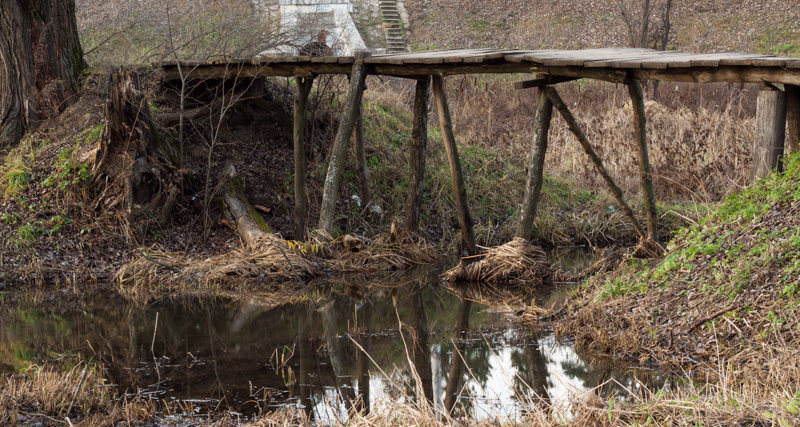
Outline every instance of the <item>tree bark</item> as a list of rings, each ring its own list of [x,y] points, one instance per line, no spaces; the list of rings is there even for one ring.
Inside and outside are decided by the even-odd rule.
[[[317,238],[332,234],[334,229],[336,204],[338,198],[339,188],[347,145],[351,137],[361,102],[367,74],[367,70],[362,60],[370,55],[365,52],[358,52],[357,60],[352,69],[350,86],[345,106],[345,110],[331,150],[329,165],[324,184],[321,209],[318,229],[325,233],[315,233]]]
[[[369,169],[368,171],[365,149],[365,133],[363,117],[363,105],[359,103],[356,120],[354,125],[353,140],[354,156],[357,168],[358,185],[362,203],[366,207],[372,202],[372,198],[370,190],[370,186]]]
[[[453,127],[446,94],[444,77],[440,75],[433,75],[433,92],[445,147],[448,159],[455,196],[455,202],[464,246],[470,256],[478,254],[478,250],[473,229],[473,221],[468,206],[467,193],[455,139]]]
[[[430,85],[430,78],[423,80],[418,80],[416,84],[415,100],[414,105],[412,136],[410,145],[409,160],[409,166],[411,174],[409,182],[405,211],[405,218],[404,223],[406,230],[415,233],[419,230],[419,213],[423,190],[425,163],[425,157],[427,146],[427,125],[428,103],[428,93]]]
[[[646,117],[642,87],[640,80],[633,80],[628,86],[633,107],[635,136],[637,141],[639,162],[640,178],[643,197],[643,203],[646,213],[648,235],[651,240],[658,241],[657,220],[658,219],[656,201],[648,150],[646,127]]]
[[[533,226],[543,182],[543,171],[549,131],[552,116],[553,104],[547,96],[545,91],[540,90],[538,96],[538,103],[535,121],[535,134],[529,158],[527,182],[520,221],[516,236],[529,240],[533,237]]]
[[[768,175],[771,170],[776,169],[780,170],[780,164],[783,153],[786,127],[786,97],[784,92],[766,87],[759,92],[757,100],[756,127],[755,138],[753,145],[753,176],[755,180],[762,178]]]
[[[0,151],[16,144],[28,130],[37,126],[40,120],[57,115],[71,102],[78,88],[78,80],[85,65],[78,37],[74,0],[3,0],[0,4]]]

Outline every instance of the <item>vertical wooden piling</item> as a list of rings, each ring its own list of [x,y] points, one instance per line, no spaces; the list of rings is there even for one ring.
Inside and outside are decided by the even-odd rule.
[[[629,93],[633,104],[634,120],[634,133],[637,141],[639,162],[640,180],[646,214],[648,237],[654,241],[658,241],[657,219],[658,219],[656,202],[648,149],[647,143],[646,118],[643,94],[641,83],[639,80],[632,80],[628,85]]]
[[[307,210],[306,173],[306,165],[304,135],[306,107],[308,98],[313,82],[313,77],[298,77],[296,80],[297,92],[294,103],[293,117],[294,121],[293,132],[294,154],[294,186],[295,208],[294,216],[295,228],[295,239],[302,242],[305,238],[305,225]]]
[[[357,115],[354,127],[353,138],[354,156],[356,160],[359,192],[362,202],[365,207],[371,203],[370,181],[365,152],[365,136],[363,114],[363,105],[359,103]]]
[[[614,181],[603,165],[601,160],[589,143],[588,139],[575,118],[572,114],[555,89],[551,87],[543,87],[542,89],[559,112],[566,122],[571,131],[576,137],[605,181],[613,195],[623,210],[625,214],[631,221],[637,233],[641,238],[646,237],[645,231],[636,217],[633,211],[625,200],[621,190]]]
[[[786,97],[786,104],[787,136],[784,150],[788,153],[795,153],[800,151],[800,86],[792,85],[785,85]]]
[[[469,255],[474,255],[478,253],[478,249],[475,240],[472,220],[468,205],[466,188],[461,167],[446,95],[444,77],[440,75],[433,75],[433,92],[441,129],[446,150],[455,194],[455,201],[462,237],[462,241]]]
[[[759,93],[757,101],[756,128],[753,150],[753,179],[759,179],[765,176],[772,170],[778,168],[784,145],[786,124],[786,97],[784,92],[770,87],[764,87]]]
[[[515,236],[527,239],[532,239],[533,226],[543,181],[543,171],[553,107],[552,103],[544,91],[540,89],[538,95],[537,108],[534,126],[534,136],[528,161],[528,171],[527,180],[519,225]]]
[[[412,136],[410,144],[409,157],[410,177],[404,217],[404,228],[411,232],[417,232],[419,227],[419,213],[423,190],[425,163],[425,157],[427,146],[427,127],[428,93],[430,85],[430,77],[423,80],[418,80],[416,84],[415,99],[414,103]]]
[[[335,211],[344,160],[348,143],[352,134],[358,112],[361,102],[367,74],[363,59],[370,55],[364,51],[356,53],[356,61],[352,69],[350,84],[344,112],[329,157],[329,164],[324,185],[320,217],[318,228],[328,235],[332,234],[335,220]]]

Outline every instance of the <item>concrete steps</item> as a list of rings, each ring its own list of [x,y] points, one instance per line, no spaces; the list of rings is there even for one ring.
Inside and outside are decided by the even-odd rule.
[[[379,6],[383,23],[383,26],[386,39],[388,52],[403,52],[406,50],[405,45],[405,40],[401,17],[395,0],[379,0]]]

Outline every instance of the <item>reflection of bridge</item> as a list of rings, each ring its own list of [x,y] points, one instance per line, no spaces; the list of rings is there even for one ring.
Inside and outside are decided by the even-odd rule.
[[[462,238],[466,249],[472,254],[477,252],[462,174],[445,92],[444,76],[458,74],[537,73],[536,79],[517,83],[517,88],[539,88],[535,135],[528,164],[529,175],[517,235],[530,238],[543,177],[542,172],[547,144],[547,134],[553,107],[562,115],[604,179],[641,238],[657,239],[657,216],[649,163],[641,80],[706,83],[711,82],[762,83],[758,101],[756,138],[753,143],[754,175],[760,177],[779,165],[788,122],[788,145],[796,151],[800,132],[800,59],[741,53],[694,54],[680,52],[614,48],[570,51],[556,50],[528,51],[488,49],[432,51],[371,56],[361,53],[357,56],[329,57],[270,57],[221,63],[185,63],[182,70],[191,70],[190,79],[214,79],[280,76],[297,77],[299,91],[295,106],[295,193],[305,195],[305,164],[302,134],[306,96],[315,76],[323,74],[350,74],[351,80],[345,109],[331,153],[318,228],[327,232],[333,230],[334,214],[343,162],[350,135],[361,126],[361,102],[366,75],[387,75],[417,80],[413,136],[410,149],[412,171],[404,226],[416,230],[424,168],[424,153],[427,142],[426,121],[429,82],[432,76],[433,91],[452,176]],[[581,78],[627,84],[634,107],[634,119],[647,225],[640,223],[570,112],[553,86],[559,83]],[[304,237],[305,197],[296,197],[297,236]],[[363,182],[367,182],[366,166],[363,159],[363,142],[356,131],[356,147]],[[178,80],[178,71],[175,63],[160,64],[169,79]]]

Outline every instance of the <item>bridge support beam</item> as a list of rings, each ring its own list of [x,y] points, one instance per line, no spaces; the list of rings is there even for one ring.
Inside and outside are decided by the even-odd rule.
[[[533,227],[543,182],[543,170],[548,141],[548,136],[552,115],[553,105],[544,90],[540,87],[538,94],[537,108],[534,126],[534,135],[527,165],[527,180],[521,214],[516,236],[529,240],[533,238]]]
[[[404,226],[407,231],[417,233],[419,226],[419,214],[423,191],[425,164],[425,157],[427,146],[427,120],[430,77],[418,80],[417,79],[413,112],[413,121],[412,136],[410,144],[409,157],[410,177],[404,217]]]
[[[795,153],[800,151],[800,86],[790,85],[785,85],[787,112],[787,136],[785,149],[787,153]]]
[[[363,112],[363,104],[359,103],[353,134],[353,143],[354,157],[356,162],[359,192],[363,204],[366,208],[372,202],[372,198],[370,188],[370,180],[365,151],[365,136]]]
[[[634,133],[637,141],[639,162],[640,180],[643,198],[643,204],[646,212],[647,228],[648,238],[655,242],[658,242],[657,220],[658,220],[657,208],[647,143],[646,118],[642,86],[640,80],[634,80],[628,83],[629,94],[632,101],[634,116]]]
[[[305,241],[305,229],[307,210],[306,171],[305,142],[304,134],[306,109],[308,96],[312,87],[314,78],[312,77],[298,77],[296,80],[297,91],[294,103],[293,116],[294,172],[294,186],[295,208],[294,214],[295,230],[295,239],[299,241]]]
[[[756,128],[752,155],[753,159],[753,178],[757,180],[764,177],[772,170],[780,167],[780,159],[783,153],[787,115],[786,110],[786,93],[773,87],[765,86],[759,93],[757,101]]]
[[[329,164],[324,184],[320,217],[318,228],[322,233],[317,232],[315,238],[324,240],[333,233],[336,205],[347,146],[353,131],[362,99],[368,69],[362,61],[370,55],[366,52],[357,52],[356,61],[352,69],[349,89],[344,112],[329,157]]]
[[[640,238],[646,238],[646,234],[631,208],[625,200],[621,190],[610,175],[603,165],[601,160],[589,143],[588,139],[575,118],[557,92],[554,88],[547,86],[542,89],[566,122],[571,131],[576,137],[605,181],[613,195],[625,214],[630,220]]]
[[[464,181],[452,124],[445,88],[445,81],[443,75],[433,75],[433,91],[438,115],[448,159],[455,196],[455,201],[463,243],[469,255],[476,255],[478,251],[473,230],[473,224],[468,205],[466,189]]]

